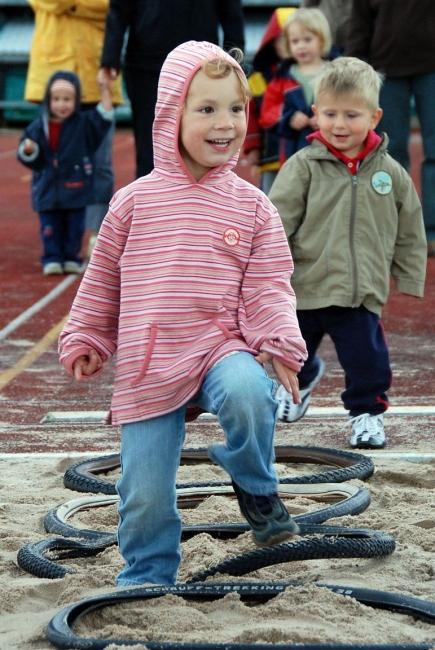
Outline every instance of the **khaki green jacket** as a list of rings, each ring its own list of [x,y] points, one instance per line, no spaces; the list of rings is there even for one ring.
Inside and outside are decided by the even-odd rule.
[[[44,96],[47,82],[50,76],[58,70],[68,70],[76,73],[80,79],[83,103],[97,103],[100,99],[100,91],[96,79],[100,63],[105,27],[105,21],[109,6],[109,0],[36,0],[28,0],[35,14],[35,27],[33,36],[25,90],[25,97],[28,101],[41,102]],[[121,81],[119,78],[114,82],[112,90],[114,104],[122,103]]]
[[[279,212],[287,234],[295,265],[292,284],[296,294],[298,309],[317,309],[330,306],[357,307],[361,305],[380,315],[389,293],[390,274],[394,278],[399,292],[423,297],[427,254],[427,248],[421,206],[410,176],[387,152],[388,139],[384,136],[383,142],[363,160],[357,174],[352,176],[344,165],[320,142],[316,140],[287,160],[277,176],[269,195]]]

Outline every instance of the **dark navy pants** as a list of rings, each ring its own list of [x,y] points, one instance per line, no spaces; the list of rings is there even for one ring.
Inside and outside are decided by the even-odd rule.
[[[80,254],[85,226],[85,208],[66,210],[64,209],[50,210],[39,212],[40,224],[40,233],[43,250],[41,261],[43,265],[53,262],[63,263],[67,261],[73,261],[81,264],[82,260]]]
[[[380,318],[362,306],[358,308],[331,307],[314,310],[297,310],[302,335],[306,342],[308,351],[308,358],[298,376],[301,389],[308,385],[316,375],[318,370],[318,360],[316,352],[325,334],[329,335],[334,344],[340,364],[345,374],[345,389],[341,396],[345,409],[349,410],[351,417],[364,413],[377,414],[384,412],[388,407],[388,398],[386,394],[391,385],[391,371],[388,351]]]

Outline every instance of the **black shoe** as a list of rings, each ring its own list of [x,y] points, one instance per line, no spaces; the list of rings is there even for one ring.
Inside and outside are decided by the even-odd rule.
[[[246,492],[233,481],[232,485],[238,500],[239,505],[241,512],[251,526],[255,542],[258,546],[267,546],[282,542],[291,537],[299,533],[299,527],[289,514],[282,501],[276,493],[269,495],[253,495]]]

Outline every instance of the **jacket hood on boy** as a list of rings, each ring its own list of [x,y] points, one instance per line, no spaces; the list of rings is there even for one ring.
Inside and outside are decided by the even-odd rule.
[[[188,89],[193,77],[203,65],[205,60],[213,60],[219,58],[224,58],[243,72],[236,60],[217,46],[208,42],[189,41],[177,47],[169,54],[164,63],[160,74],[153,132],[154,158],[155,169],[162,175],[169,177],[176,182],[187,183],[196,182],[187,169],[180,152],[179,143],[179,133],[181,116]],[[231,171],[235,166],[238,160],[238,153],[225,164],[210,170],[198,183],[207,182],[221,181],[224,174]]]
[[[50,99],[50,94],[53,84],[58,80],[65,80],[74,86],[76,94],[75,103],[75,112],[80,109],[81,99],[81,90],[80,81],[77,75],[71,71],[59,70],[52,74],[47,83],[46,89],[41,107],[41,111],[44,121],[48,121],[50,117],[50,111],[49,107]]]

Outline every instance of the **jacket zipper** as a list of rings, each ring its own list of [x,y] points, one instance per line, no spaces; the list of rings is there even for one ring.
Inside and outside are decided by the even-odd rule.
[[[60,205],[60,201],[59,199],[60,195],[59,180],[59,173],[58,166],[59,168],[58,154],[54,153],[52,162],[53,166],[55,182],[54,181],[55,195],[55,203],[56,207]]]
[[[355,230],[356,204],[356,195],[358,182],[356,174],[351,176],[352,189],[350,223],[350,231],[349,235],[353,277],[352,306],[353,308],[358,307],[357,303],[358,289],[358,275],[354,240]]]

